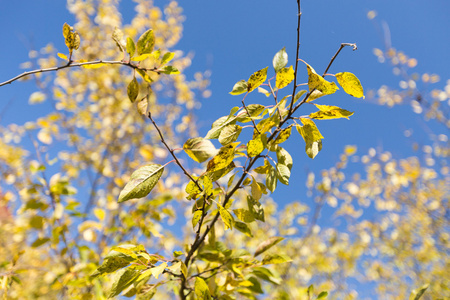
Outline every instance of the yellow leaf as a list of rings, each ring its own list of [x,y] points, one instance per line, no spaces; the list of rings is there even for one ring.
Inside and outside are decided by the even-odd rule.
[[[57,56],[61,58],[61,59],[68,60],[68,58],[65,54],[59,53],[57,53]]]
[[[349,72],[342,72],[336,74],[336,78],[338,82],[347,94],[348,94],[354,97],[361,98],[365,99],[363,88],[358,78],[353,74]]]
[[[300,118],[301,123],[302,122],[303,126],[297,125],[297,129],[305,141],[306,145],[305,147],[305,151],[310,158],[314,158],[322,148],[322,141],[323,137],[313,121],[309,119],[304,118]]]
[[[321,92],[326,95],[335,93],[339,88],[337,86],[334,82],[329,82],[325,80],[322,76],[318,75],[314,69],[311,66],[307,65],[308,77],[308,81],[309,91],[313,91],[315,89]]]
[[[279,89],[281,89],[285,87],[291,83],[294,78],[294,71],[292,66],[288,67],[290,68],[283,68],[277,72],[276,77],[276,87]]]
[[[234,142],[236,143],[231,143],[225,146],[221,147],[218,154],[211,159],[208,163],[207,168],[207,172],[213,172],[224,168],[228,166],[233,160],[236,146],[240,143],[238,142]]]
[[[319,110],[320,111],[312,113],[308,116],[312,119],[326,119],[347,118],[353,114],[354,113],[343,109],[336,106],[322,105],[315,104],[316,106]]]
[[[247,89],[249,93],[258,87],[265,81],[267,77],[267,73],[268,67],[265,68],[260,70],[252,74],[247,82]]]
[[[249,157],[254,157],[260,154],[264,149],[264,145],[261,139],[261,135],[259,135],[254,139],[249,141],[247,145],[247,152]]]

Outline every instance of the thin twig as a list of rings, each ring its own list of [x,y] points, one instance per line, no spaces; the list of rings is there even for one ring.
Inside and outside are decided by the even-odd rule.
[[[4,85],[9,84],[21,78],[34,74],[47,72],[58,71],[67,68],[76,67],[80,67],[88,65],[104,64],[108,64],[115,65],[113,64],[123,65],[134,69],[138,69],[144,71],[150,71],[155,72],[159,74],[161,72],[156,68],[152,68],[148,69],[146,68],[142,68],[130,62],[124,61],[116,61],[99,60],[95,61],[85,62],[78,63],[70,61],[66,65],[55,67],[43,69],[38,69],[30,71],[25,72],[15,77],[4,82],[0,83],[0,87]]]
[[[302,15],[301,10],[301,1],[297,0],[298,12],[297,36],[296,53],[295,67],[294,78],[294,84],[293,89],[290,106],[289,107],[289,112],[291,112],[293,108],[294,101],[297,85],[298,64],[299,53],[300,43],[300,35],[301,15]]]

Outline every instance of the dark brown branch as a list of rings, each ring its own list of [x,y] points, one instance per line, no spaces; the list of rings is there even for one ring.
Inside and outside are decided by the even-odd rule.
[[[301,1],[297,0],[298,12],[297,36],[296,53],[295,67],[294,78],[294,85],[292,94],[291,98],[291,102],[289,108],[289,112],[291,112],[293,108],[294,101],[297,85],[298,64],[299,58],[300,38],[300,34],[301,14],[302,16],[301,9]]]
[[[155,72],[159,74],[158,69],[154,68],[149,69],[143,68],[138,67],[140,66],[135,65],[130,62],[122,61],[114,61],[100,60],[95,61],[85,62],[75,63],[71,61],[65,65],[62,66],[43,69],[38,69],[30,71],[25,72],[15,77],[4,82],[0,83],[0,87],[4,85],[10,84],[15,81],[21,78],[34,74],[48,72],[57,71],[68,68],[75,67],[80,67],[88,65],[104,64],[108,64],[115,65],[113,64],[123,65],[135,69],[146,71],[150,71]]]

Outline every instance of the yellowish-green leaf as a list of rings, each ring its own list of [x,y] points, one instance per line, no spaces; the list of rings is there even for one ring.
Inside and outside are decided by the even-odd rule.
[[[108,295],[108,298],[112,298],[118,295],[135,281],[140,274],[136,270],[130,269],[122,269],[115,274],[118,279],[114,280],[113,279],[113,284],[110,291]]]
[[[234,85],[231,92],[229,93],[232,95],[237,95],[242,94],[248,91],[248,86],[246,81],[244,80],[240,80]]]
[[[116,27],[113,32],[112,35],[112,37],[116,44],[120,50],[121,52],[125,52],[124,37],[123,33],[120,29]]]
[[[290,173],[291,175],[290,170],[286,165],[279,163],[277,163],[276,168],[277,174],[276,172],[277,177],[280,181],[282,183],[286,185],[290,184],[289,183]]]
[[[254,177],[251,184],[251,194],[253,198],[253,199],[258,200],[262,197],[262,192],[261,188],[259,184]]]
[[[162,73],[170,75],[173,74],[180,74],[180,72],[176,67],[170,66],[164,66],[161,71],[162,71]]]
[[[136,47],[134,42],[132,38],[128,37],[127,39],[126,46],[126,50],[130,57],[131,59],[134,55],[136,50]]]
[[[426,284],[421,287],[417,289],[413,290],[409,298],[415,300],[419,300],[423,295],[428,288],[429,286],[429,284]]]
[[[322,141],[323,137],[313,121],[305,118],[301,118],[300,121],[302,122],[303,126],[296,125],[298,131],[305,141],[306,145],[305,150],[307,154],[310,158],[314,158],[319,152],[322,148]]]
[[[240,142],[234,142],[236,143],[231,143],[227,145],[220,148],[219,153],[212,158],[208,163],[207,168],[207,172],[213,172],[222,169],[226,167],[233,161],[236,147],[239,143]]]
[[[267,97],[270,97],[271,96],[271,92],[270,92],[265,89],[261,87],[258,87],[257,89],[258,93],[262,93],[263,94]]]
[[[183,261],[181,261],[181,271],[185,278],[187,278],[187,276],[188,272],[187,267]]]
[[[233,228],[234,220],[233,216],[228,212],[225,208],[218,204],[219,210],[220,215],[222,220],[223,221],[225,226],[225,230]]]
[[[251,75],[247,82],[247,91],[250,92],[252,91],[261,85],[265,81],[267,77],[267,73],[268,67],[265,68],[260,70],[256,72]]]
[[[57,53],[57,56],[62,59],[67,60],[68,60],[68,58],[65,54],[61,53]]]
[[[255,221],[254,215],[248,210],[243,208],[239,208],[234,210],[233,211],[237,217],[237,218],[243,222],[248,223]]]
[[[318,75],[314,69],[311,66],[307,65],[308,77],[308,81],[309,91],[313,91],[314,89],[318,90],[324,94],[326,95],[335,93],[339,88],[337,86],[334,82],[329,82],[325,80],[322,76]]]
[[[230,124],[223,128],[223,129],[220,133],[218,140],[222,145],[226,145],[230,143],[235,142],[239,136],[242,130],[242,127],[238,125],[234,124]]]
[[[82,68],[89,69],[97,69],[102,67],[106,65],[107,64],[101,63],[92,63],[94,64],[90,64],[82,65]],[[80,60],[80,62],[84,62],[86,60]]]
[[[146,54],[139,55],[131,58],[132,61],[141,61],[145,60],[150,57],[152,57],[152,53],[144,53]]]
[[[145,73],[145,71],[138,69],[136,69],[136,72],[141,75],[144,80],[149,83],[153,82],[153,81],[148,74]]]
[[[328,292],[327,291],[323,291],[317,296],[317,300],[324,299],[328,296]]]
[[[174,58],[175,54],[176,53],[170,52],[168,52],[164,54],[161,62],[161,65],[167,64],[169,62]]]
[[[237,221],[235,221],[234,224],[235,228],[249,237],[253,237],[253,236],[249,227],[246,223],[241,222]]]
[[[283,129],[279,134],[275,140],[276,145],[277,144],[280,144],[287,140],[290,136],[291,135],[291,131],[292,127],[288,127],[288,128]]]
[[[135,102],[136,103],[136,107],[138,112],[143,115],[147,115],[149,100],[148,101],[148,96],[146,96]]]
[[[286,255],[274,254],[268,254],[263,258],[262,263],[263,265],[270,264],[279,264],[289,262],[293,260],[288,256]]]
[[[359,98],[365,98],[363,88],[358,78],[353,74],[349,72],[342,72],[335,75],[338,82],[347,94],[351,95],[351,96]]]
[[[192,225],[194,229],[196,225],[197,225],[200,220],[202,215],[202,211],[200,210],[198,210],[194,212],[192,219]]]
[[[273,166],[268,163],[268,167],[266,175],[266,185],[269,190],[273,193],[275,191],[277,184],[277,175],[276,170]]]
[[[132,103],[134,103],[139,93],[139,85],[135,77],[134,77],[132,81],[129,84],[127,88],[127,92],[129,99]]]
[[[164,171],[164,167],[158,164],[150,164],[140,168],[133,173],[130,180],[121,192],[119,196],[118,202],[123,202],[131,199],[144,197],[148,195],[157,183]]]
[[[152,29],[149,29],[140,36],[137,43],[137,51],[138,55],[149,53],[151,53],[153,50],[155,39],[154,33]]]
[[[154,267],[150,269],[153,276],[157,279],[158,279],[159,275],[164,271],[167,266],[167,264],[168,263],[164,262],[162,263],[158,266]]]
[[[124,257],[118,256],[116,256],[106,257],[102,264],[91,276],[91,278],[95,278],[104,274],[106,274],[114,272],[130,264],[130,260]]]
[[[247,152],[249,157],[254,157],[260,154],[264,149],[264,145],[261,139],[261,135],[258,135],[257,137],[251,140],[247,143]]]
[[[210,140],[199,137],[198,138],[194,138],[187,140],[183,146],[183,150],[195,161],[201,163],[205,161],[211,157],[217,154],[217,150],[213,144]]]
[[[325,105],[321,105],[315,104],[316,106],[319,110],[320,111],[312,113],[308,116],[312,119],[326,119],[347,118],[352,115],[354,113],[343,109],[336,106]]]
[[[306,102],[310,102],[315,100],[323,96],[324,96],[326,95],[318,90],[314,90],[310,95],[308,98]]]
[[[211,299],[211,295],[207,284],[206,283],[202,278],[198,277],[197,276],[195,282],[194,286],[194,290],[195,294],[199,300],[209,300]]]
[[[290,84],[293,81],[294,77],[294,71],[292,66],[288,67],[290,68],[283,68],[278,71],[276,75],[276,86],[278,89],[282,89],[283,88]]]
[[[66,23],[64,23],[63,26],[63,34],[64,38],[66,38],[70,35],[71,31],[72,31],[71,26]]]
[[[273,66],[276,73],[286,66],[288,62],[288,56],[286,52],[285,48],[284,46],[281,50],[276,53],[273,59]]]
[[[255,257],[263,253],[284,239],[283,237],[272,237],[259,244],[259,245],[256,250],[254,255]]]

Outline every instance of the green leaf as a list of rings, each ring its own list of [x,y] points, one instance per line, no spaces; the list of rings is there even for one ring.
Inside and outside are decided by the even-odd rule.
[[[349,72],[343,72],[335,74],[335,75],[338,82],[347,94],[348,94],[354,97],[361,98],[365,99],[363,88],[358,78],[353,74]]]
[[[248,86],[246,81],[244,80],[240,80],[234,85],[231,92],[229,93],[232,95],[239,95],[247,92],[248,90]]]
[[[132,57],[131,60],[134,61],[138,61],[138,62],[146,60],[148,58],[153,56],[152,53],[146,53],[144,54]]]
[[[127,88],[127,93],[129,98],[132,103],[134,103],[139,93],[139,85],[135,77],[134,77],[132,81],[129,84]]]
[[[266,185],[269,190],[273,193],[275,191],[277,184],[277,175],[276,170],[273,166],[269,164],[268,171],[266,174]]]
[[[327,291],[323,291],[318,295],[317,300],[326,298],[328,296],[328,292]]]
[[[306,90],[302,90],[298,92],[297,92],[295,96],[294,97],[294,103],[296,103],[300,98],[302,96],[306,93]]]
[[[159,275],[164,271],[167,266],[167,264],[165,261],[158,266],[154,267],[150,269],[153,276],[157,279],[158,279]]]
[[[287,140],[290,136],[291,135],[291,131],[292,127],[289,127],[284,129],[280,132],[275,140],[276,145],[277,144],[280,144]]]
[[[259,200],[262,196],[262,192],[261,188],[259,184],[254,177],[251,184],[251,193],[252,197],[256,200]]]
[[[147,73],[145,73],[145,71],[138,69],[136,69],[136,71],[146,82],[150,83],[154,82],[153,81]]]
[[[326,95],[335,93],[339,88],[338,88],[334,82],[329,82],[325,80],[322,76],[318,75],[314,69],[311,66],[307,65],[308,77],[308,82],[309,90],[310,92],[314,90],[315,89],[321,92]]]
[[[313,296],[314,292],[314,285],[311,284],[308,288],[307,291],[308,297],[311,298]]]
[[[231,171],[236,168],[236,166],[234,162],[232,161],[229,165],[224,168],[217,171],[207,173],[210,178],[213,183],[227,174]]]
[[[202,210],[198,210],[194,212],[192,220],[192,225],[194,229],[196,225],[197,225],[200,220],[203,213]]]
[[[162,73],[170,75],[173,74],[180,74],[180,72],[176,67],[170,66],[164,66],[161,70]]]
[[[308,156],[313,159],[319,152],[322,148],[322,141],[323,137],[313,121],[305,118],[301,118],[300,120],[303,124],[303,126],[297,125],[297,129],[300,134],[303,138],[306,144],[305,149]]]
[[[283,68],[278,71],[276,75],[276,86],[278,89],[282,89],[283,88],[290,84],[293,81],[294,77],[294,71],[292,66],[288,67],[290,68]]]
[[[116,44],[120,50],[121,52],[125,52],[125,47],[123,41],[124,36],[122,31],[118,28],[116,27],[113,32],[112,35],[112,37]]]
[[[292,259],[286,255],[272,254],[268,254],[263,258],[262,263],[263,265],[270,264],[279,264],[292,261]]]
[[[114,297],[118,295],[135,281],[139,275],[138,271],[131,269],[124,269],[117,272],[115,280],[113,280],[113,284],[111,289],[108,295],[108,299]]]
[[[137,43],[137,51],[138,55],[149,53],[151,53],[153,50],[155,39],[154,33],[152,29],[149,29],[140,36]]]
[[[272,237],[268,239],[260,244],[257,248],[254,255],[255,257],[263,253],[284,239],[283,237]]]
[[[185,278],[187,278],[188,272],[187,267],[183,261],[181,261],[181,271]]]
[[[257,137],[251,140],[247,143],[247,152],[249,157],[254,157],[260,154],[264,149],[264,145],[261,139],[261,135],[258,135]]]
[[[257,117],[264,111],[265,107],[265,106],[258,104],[251,104],[246,106],[247,109],[243,108],[239,113],[236,120],[243,123],[250,122],[253,118],[253,120],[261,118],[262,117]]]
[[[170,52],[168,52],[164,54],[161,62],[161,65],[167,64],[169,62],[174,58],[175,54],[176,53]]]
[[[241,208],[233,210],[234,214],[238,217],[237,218],[243,222],[248,223],[255,221],[255,218],[253,214],[248,210],[243,208]]]
[[[256,200],[250,196],[247,196],[247,201],[249,209],[255,217],[255,219],[259,220],[260,221],[265,222],[265,219],[264,210],[261,204]]]
[[[290,184],[289,183],[290,173],[291,175],[289,168],[286,166],[282,164],[278,163],[276,166],[276,168],[277,174],[276,172],[277,177],[280,181],[282,183],[286,185]]]
[[[219,142],[223,145],[226,145],[230,143],[235,142],[238,138],[242,130],[242,127],[238,125],[234,124],[230,124],[230,125],[225,126],[220,133],[218,138]]]
[[[336,106],[325,105],[321,105],[315,104],[315,106],[320,109],[318,110],[320,111],[312,113],[308,116],[312,119],[324,119],[322,120],[328,119],[347,118],[348,120],[348,117],[354,114],[354,113],[338,107]]]
[[[31,247],[36,248],[50,241],[50,238],[44,237],[46,238],[37,238],[31,245]]]
[[[213,172],[222,169],[226,167],[233,161],[236,147],[239,143],[240,142],[235,142],[222,147],[220,149],[217,155],[214,156],[208,163],[207,168],[207,172]]]
[[[276,73],[287,65],[288,61],[288,56],[285,50],[285,48],[284,46],[281,50],[276,53],[273,59],[273,66]]]
[[[421,287],[417,289],[412,291],[410,298],[411,299],[414,295],[414,300],[419,300],[423,295],[428,288],[429,286],[429,284],[426,284]]]
[[[210,292],[208,286],[205,281],[201,278],[200,277],[196,277],[195,283],[194,286],[194,290],[195,294],[199,300],[210,300],[211,298]]]
[[[131,59],[134,55],[136,50],[136,47],[134,41],[129,37],[127,38],[126,49],[127,52],[130,56]]]
[[[131,199],[144,197],[148,195],[157,183],[164,171],[164,167],[158,164],[150,164],[140,168],[133,173],[130,180],[121,192],[119,196],[118,203],[123,202]]]
[[[286,166],[291,170],[293,165],[293,160],[290,154],[283,148],[279,146],[278,146],[276,150],[278,164],[282,164]]]
[[[282,279],[280,277],[276,277],[270,270],[265,267],[255,267],[252,269],[252,273],[258,277],[268,282],[278,285],[282,282]]]
[[[91,276],[91,278],[95,278],[104,274],[115,272],[115,271],[123,268],[130,264],[130,259],[120,256],[114,256],[110,257],[106,257],[102,264]]]
[[[258,87],[266,80],[267,76],[267,71],[268,67],[265,68],[260,70],[252,74],[247,82],[247,91],[250,92],[257,88]]]
[[[234,220],[233,216],[224,208],[220,205],[218,203],[219,211],[220,215],[225,225],[225,230],[233,228]]]
[[[230,124],[234,124],[236,121],[236,117],[234,116],[223,116],[215,121],[212,125],[212,128],[210,129],[205,137],[205,139],[217,139],[220,135],[221,132],[224,128],[225,127]]]
[[[253,237],[253,236],[250,229],[247,224],[243,223],[244,222],[235,221],[234,223],[234,227],[239,231],[243,233],[249,237]]]
[[[205,161],[213,156],[217,154],[217,150],[211,141],[198,136],[197,138],[192,138],[187,140],[183,146],[183,150],[195,161],[201,163]]]

